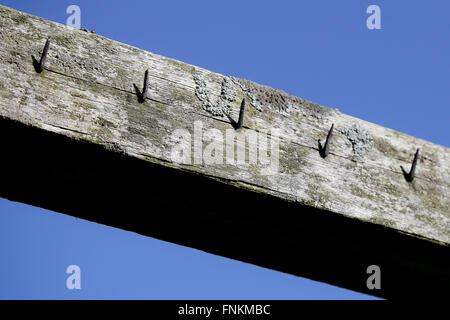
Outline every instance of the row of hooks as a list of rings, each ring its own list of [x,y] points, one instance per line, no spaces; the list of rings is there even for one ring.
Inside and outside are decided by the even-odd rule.
[[[36,72],[41,73],[44,69],[44,67],[50,43],[50,38],[48,38],[46,42],[39,62],[33,58],[33,62]],[[326,158],[329,153],[329,147],[331,139],[333,134],[334,125],[333,123],[327,135],[324,147],[323,147],[319,138],[318,143],[318,147],[321,158]],[[133,83],[136,93],[138,97],[138,103],[144,103],[147,97],[148,79],[148,74],[149,72],[147,68],[144,77],[143,88],[141,92],[137,86]],[[400,165],[402,171],[405,178],[408,182],[412,182],[414,178],[417,162],[419,155],[419,149],[417,149],[412,164],[410,171],[408,172]],[[233,125],[236,130],[240,130],[243,126],[245,106],[245,97],[241,103],[238,122]]]
[[[415,171],[419,155],[419,150],[421,149],[417,149],[417,150],[414,157],[410,171],[408,172],[401,166],[402,171],[405,178],[408,182],[412,182],[414,178],[415,174]],[[329,153],[329,145],[332,135],[334,127],[333,123],[329,131],[326,139],[325,146],[322,147],[322,145],[320,139],[318,141],[319,152],[322,158],[325,158]]]

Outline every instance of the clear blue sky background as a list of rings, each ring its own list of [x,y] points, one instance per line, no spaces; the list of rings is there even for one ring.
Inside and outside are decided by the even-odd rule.
[[[67,20],[66,7],[71,4],[80,5],[82,12],[82,26],[115,40],[224,74],[246,78],[339,110],[350,115],[449,147],[450,112],[450,18],[450,0],[382,1],[335,0],[287,1],[16,1],[0,1],[4,5],[63,24]],[[67,299],[90,298],[208,299],[366,299],[371,297],[343,289],[261,268],[127,232],[21,204],[0,200],[0,298],[58,298]],[[82,273],[82,290],[67,290],[65,269],[70,264],[80,265]],[[367,30],[366,25],[366,8],[371,4],[378,4],[382,11],[382,30]]]

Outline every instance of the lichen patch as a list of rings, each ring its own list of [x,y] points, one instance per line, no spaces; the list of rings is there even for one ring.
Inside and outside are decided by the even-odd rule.
[[[231,105],[235,99],[236,97],[236,91],[232,81],[227,77],[224,77],[224,81],[223,81],[221,89],[221,94],[218,103],[217,108],[222,111],[222,113],[226,115],[230,114],[231,109]]]
[[[211,99],[212,93],[207,89],[206,85],[206,81],[198,74],[193,73],[193,78],[196,85],[195,90],[195,94],[202,103],[202,107],[205,111],[209,112],[215,116],[222,116],[229,115],[231,110],[231,104],[235,101],[236,95],[236,90],[232,81],[228,77],[224,77],[223,79],[220,96],[216,104],[212,103]]]
[[[346,136],[352,146],[354,155],[361,156],[370,152],[374,145],[374,141],[369,131],[363,127],[359,124],[354,124],[350,127],[346,127],[340,126],[336,127],[336,131],[340,132]]]
[[[241,87],[241,88],[248,96],[252,100],[252,104],[258,111],[270,110],[283,115],[289,115],[294,111],[300,111],[300,113],[306,117],[311,117],[320,120],[324,120],[333,115],[339,112],[335,109],[331,109],[289,94],[282,90],[276,89],[247,80],[234,77],[232,77],[233,82]]]

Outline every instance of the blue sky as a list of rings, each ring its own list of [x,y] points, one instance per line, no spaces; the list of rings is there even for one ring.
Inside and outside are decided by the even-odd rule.
[[[63,24],[67,20],[66,7],[73,3],[81,7],[81,26],[115,40],[224,74],[249,79],[333,108],[350,115],[449,147],[450,97],[450,21],[448,17],[450,2],[444,0],[390,1],[326,0],[304,1],[35,1],[16,1],[0,1],[4,5]],[[254,266],[41,209],[0,199],[0,298],[124,299],[366,299],[371,297],[340,288]],[[79,264],[82,274],[82,290],[68,290],[65,286],[67,265]],[[366,26],[366,9],[371,3],[381,7],[381,30],[368,30]]]

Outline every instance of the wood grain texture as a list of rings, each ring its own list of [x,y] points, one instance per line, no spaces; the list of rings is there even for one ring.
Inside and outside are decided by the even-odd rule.
[[[1,117],[81,140],[89,141],[140,159],[166,166],[199,173],[238,187],[272,195],[294,202],[328,210],[341,215],[389,227],[405,233],[446,244],[450,244],[450,149],[378,125],[363,121],[272,88],[241,79],[229,77],[148,52],[93,34],[74,29],[0,6],[0,113]],[[247,104],[244,126],[236,135],[242,137],[252,132],[262,133],[277,129],[279,134],[279,171],[275,174],[264,174],[264,166],[260,163],[234,165],[224,164],[211,165],[192,163],[183,164],[172,161],[171,152],[181,142],[173,137],[176,130],[184,129],[193,134],[195,121],[202,121],[205,147],[215,129],[225,135],[225,130],[232,128],[230,118],[237,122],[240,104],[245,97]],[[36,73],[32,64],[32,55],[38,60],[48,36],[52,39],[44,73]],[[319,156],[317,140],[324,141],[330,127],[334,122],[335,128],[330,147],[330,155],[324,159]],[[150,70],[147,99],[144,104],[138,103],[133,83],[141,88],[146,68]],[[417,147],[421,151],[414,181],[408,184],[399,166],[409,170]],[[237,141],[247,150],[257,146]],[[193,144],[186,136],[184,143]]]

